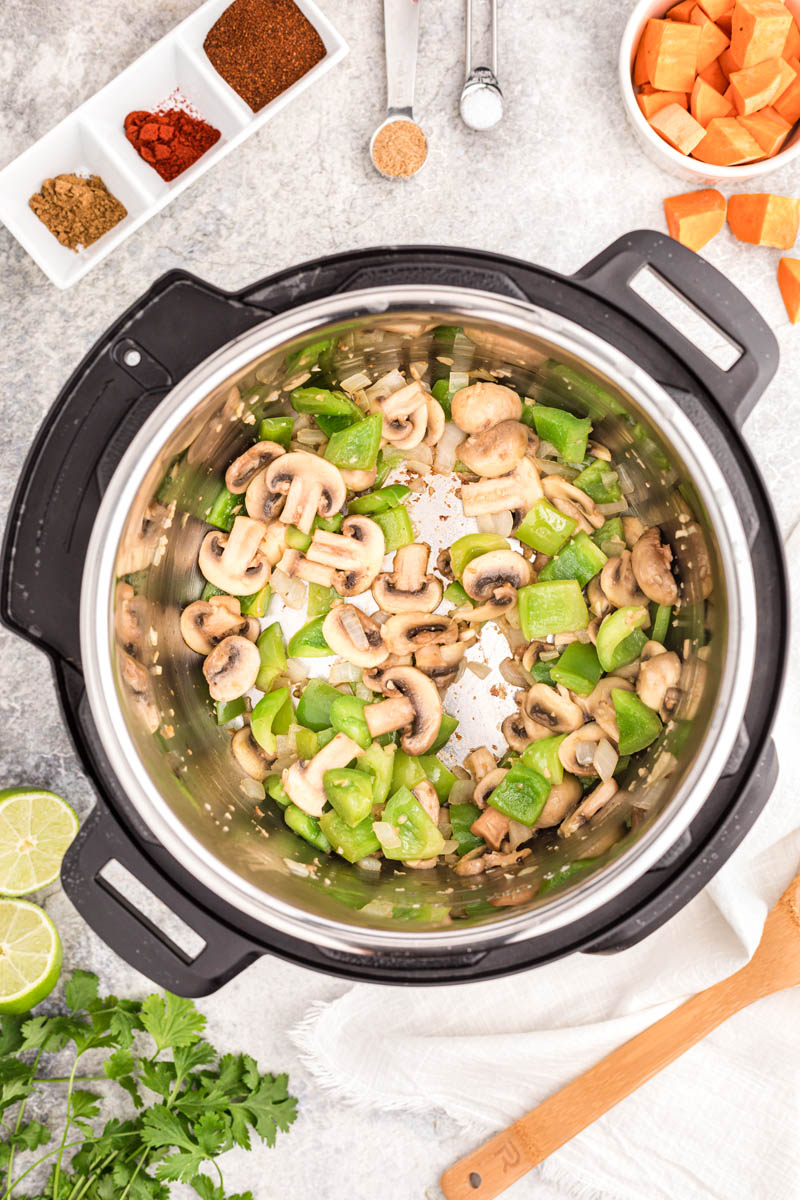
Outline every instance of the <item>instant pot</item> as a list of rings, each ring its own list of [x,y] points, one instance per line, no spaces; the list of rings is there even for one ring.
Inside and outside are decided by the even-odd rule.
[[[286,271],[233,295],[182,272],[167,273],[102,337],[68,382],[35,439],[12,506],[3,554],[2,617],[8,626],[51,655],[65,720],[99,798],[63,862],[63,887],[89,924],[122,957],[158,983],[186,996],[218,988],[263,952],[354,979],[401,984],[464,982],[526,969],[575,951],[605,953],[629,947],[670,918],[712,878],[753,824],[773,788],[778,766],[769,733],[779,696],[788,636],[787,589],[780,540],[766,491],[741,436],[742,424],[779,365],[775,338],[751,304],[702,258],[663,236],[645,231],[624,236],[571,278],[498,255],[450,248],[401,247],[340,254]],[[461,327],[470,339],[471,369],[499,372],[525,391],[592,415],[595,430],[623,465],[636,513],[669,531],[685,595],[686,645],[697,656],[698,700],[636,818],[614,844],[598,846],[591,821],[583,857],[595,866],[567,886],[507,907],[502,900],[524,869],[462,879],[444,867],[415,872],[385,864],[379,873],[318,855],[253,794],[211,717],[200,662],[179,637],[178,613],[203,590],[196,553],[207,526],[194,500],[212,492],[228,463],[256,438],[257,420],[319,341],[335,346],[338,378],[363,369],[371,375],[431,357],[440,326]],[[735,348],[736,363],[723,370],[630,285],[648,267]],[[118,579],[130,580],[144,616],[145,645],[128,646],[115,628],[114,595]],[[141,886],[196,936],[192,947],[139,899]],[[169,491],[177,463],[194,480],[191,497]],[[715,579],[707,610],[700,602],[700,567]],[[678,521],[691,520],[692,537],[681,545]]]

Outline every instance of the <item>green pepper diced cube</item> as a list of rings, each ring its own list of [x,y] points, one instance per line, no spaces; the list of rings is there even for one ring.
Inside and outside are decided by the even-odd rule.
[[[385,802],[391,790],[395,749],[394,745],[383,747],[375,740],[357,760],[357,769],[367,775],[371,781],[374,804],[381,804]]]
[[[589,613],[583,598],[580,584],[574,579],[559,579],[523,586],[518,592],[521,629],[527,641],[545,637],[551,634],[579,631],[589,625]]]
[[[641,701],[636,693],[620,689],[612,689],[611,695],[616,713],[619,732],[618,748],[620,755],[631,755],[649,746],[658,736],[663,726],[657,714]]]
[[[642,630],[649,622],[649,612],[645,606],[624,606],[606,616],[598,629],[596,647],[599,660],[605,672],[611,672],[634,661],[638,656],[647,639]]]
[[[272,441],[282,446],[285,450],[289,448],[294,420],[293,416],[280,416],[261,419],[259,427],[259,440],[264,441]]]
[[[269,584],[265,584],[264,587],[257,592],[249,595],[240,597],[240,610],[243,615],[261,618],[266,615],[269,605],[271,597],[271,588]]]
[[[449,379],[442,378],[434,382],[431,390],[434,397],[442,408],[444,412],[446,420],[452,420],[451,404],[453,393],[449,385]]]
[[[626,545],[621,517],[614,517],[606,520],[602,527],[591,535],[591,539],[607,557],[615,557],[621,555]]]
[[[351,470],[367,470],[375,467],[380,446],[382,423],[382,417],[379,412],[366,417],[343,430],[335,432],[331,435],[324,454],[325,459],[340,468]]]
[[[268,777],[265,783],[266,794],[282,808],[287,807],[291,802],[288,795],[283,787],[281,774],[275,774]]]
[[[223,485],[215,498],[204,512],[203,517],[206,522],[228,532],[232,529],[235,517],[243,508],[243,499],[241,495],[231,493]]]
[[[585,492],[598,504],[618,503],[622,498],[622,493],[618,481],[618,477],[611,464],[601,459],[591,458],[588,466],[573,480],[573,484]]]
[[[453,837],[458,843],[457,853],[460,856],[477,847],[484,844],[484,839],[471,832],[471,827],[480,815],[480,809],[471,803],[449,805],[449,814],[453,832]]]
[[[387,445],[386,447],[381,450],[378,456],[376,480],[374,486],[380,488],[384,483],[390,473],[404,462],[404,452],[395,450]]]
[[[520,761],[524,766],[536,771],[552,786],[556,786],[563,781],[564,769],[558,754],[559,747],[567,735],[562,734],[540,739],[532,743],[523,751]]]
[[[287,526],[285,538],[287,547],[306,553],[312,542],[312,536],[304,532],[295,526],[291,524]]]
[[[350,514],[363,515],[372,515],[378,512],[383,512],[400,506],[404,499],[411,494],[411,489],[401,484],[394,484],[357,497],[348,502],[348,510]]]
[[[327,770],[323,776],[323,785],[326,797],[339,816],[351,827],[356,826],[370,814],[374,800],[371,781],[365,772],[346,768]]]
[[[538,892],[539,897],[552,893],[568,883],[573,881],[590,872],[598,861],[598,856],[579,860],[565,866],[551,875],[544,878]]]
[[[450,556],[451,568],[456,579],[460,579],[466,566],[476,557],[489,552],[509,549],[509,544],[506,539],[498,535],[490,533],[477,533],[466,535],[456,540],[450,548]]]
[[[361,409],[342,391],[332,390],[307,384],[293,390],[290,395],[290,402],[295,412],[316,415],[349,417],[356,422],[362,418]]]
[[[333,654],[325,639],[322,630],[324,616],[318,616],[309,622],[296,632],[290,640],[287,649],[288,657],[325,657]]]
[[[260,634],[256,644],[259,651],[261,663],[255,686],[261,691],[268,692],[277,676],[285,672],[287,664],[279,622],[273,622]]]
[[[539,581],[546,581],[558,579],[576,579],[582,587],[601,571],[607,559],[605,555],[584,532],[578,532],[562,550],[543,567],[538,576]]]
[[[319,738],[317,733],[305,727],[301,727],[297,732],[295,737],[296,749],[298,758],[305,761],[311,759],[318,752],[319,746]]]
[[[444,598],[451,602],[457,607],[468,605],[474,607],[474,602],[469,596],[461,584],[457,582],[451,582],[444,591]]]
[[[343,694],[324,680],[317,678],[312,678],[306,683],[299,701],[296,714],[298,723],[310,729],[318,732],[331,726],[330,713],[333,702]]]
[[[410,756],[401,750],[397,750],[394,756],[393,770],[391,784],[391,792],[393,793],[402,787],[412,789],[427,778],[425,770],[421,763],[420,759]]]
[[[447,713],[443,713],[438,734],[434,741],[429,749],[429,754],[436,754],[443,748],[458,726],[458,720]]]
[[[407,787],[403,787],[391,796],[384,809],[381,821],[392,826],[400,845],[382,845],[385,857],[394,860],[413,860],[433,857],[441,853],[445,841],[440,831],[422,807],[417,799]]]
[[[594,646],[590,643],[573,642],[568,644],[558,660],[551,665],[550,673],[552,680],[563,685],[570,690],[583,695],[589,695],[603,674],[603,669]]]
[[[330,350],[332,343],[331,339],[323,339],[309,344],[287,355],[286,362],[286,370],[288,374],[301,370],[308,370],[316,366],[320,358]]]
[[[364,710],[368,702],[358,697],[343,694],[339,694],[330,707],[330,724],[334,730],[345,734],[365,750],[372,741],[364,715]]]
[[[372,514],[371,519],[379,525],[384,535],[386,553],[393,553],[396,549],[414,542],[414,534],[409,515],[405,507],[396,507],[386,511]]]
[[[533,408],[532,416],[537,434],[543,440],[555,447],[561,457],[569,462],[582,462],[586,454],[587,443],[592,424],[590,418],[579,418],[563,409],[550,407],[537,403]]]
[[[218,725],[225,725],[237,717],[242,715],[246,710],[246,702],[243,696],[230,701],[215,701],[216,719]]]
[[[210,600],[214,596],[227,594],[221,589],[212,584],[207,582],[199,599],[206,601]]]
[[[551,669],[556,659],[545,661],[540,659],[532,665],[530,669],[530,673],[537,684],[543,682],[555,686],[551,676]]]
[[[517,539],[542,554],[553,555],[558,552],[577,527],[577,520],[561,513],[545,499],[539,499],[513,534]]]
[[[446,803],[455,782],[455,775],[434,755],[422,755],[418,760],[423,769],[428,780],[433,786],[441,803]]]
[[[288,827],[313,846],[323,852],[328,853],[331,849],[331,844],[321,828],[318,819],[306,813],[298,807],[291,803],[284,809],[284,821]]]
[[[316,515],[312,527],[312,531],[318,529],[333,532],[340,532],[344,519],[343,513],[335,513],[332,517],[326,518]]]
[[[669,630],[672,613],[672,606],[658,605],[652,605],[651,610],[655,609],[652,622],[651,640],[656,641],[663,644]]]
[[[506,816],[527,826],[533,826],[542,812],[552,785],[539,771],[527,767],[520,762],[514,764],[487,799],[488,804]]]
[[[309,617],[325,616],[329,611],[336,593],[333,588],[309,582],[308,589],[307,606],[306,610]]]
[[[372,828],[372,820],[368,817],[355,826],[350,827],[335,810],[331,809],[323,813],[319,819],[321,829],[330,842],[332,850],[351,863],[356,862],[380,850],[381,846]]]
[[[286,733],[293,714],[289,689],[285,687],[264,695],[255,706],[251,715],[251,730],[253,738],[269,755],[276,756],[276,733]]]

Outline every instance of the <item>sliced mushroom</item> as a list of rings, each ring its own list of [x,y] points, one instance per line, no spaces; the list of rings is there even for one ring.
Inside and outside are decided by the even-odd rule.
[[[530,583],[533,575],[530,563],[522,555],[510,550],[497,550],[478,556],[468,563],[463,572],[462,583],[467,594],[474,600],[498,605],[501,610],[512,606],[516,601],[518,589]]]
[[[329,518],[341,509],[346,499],[346,489],[338,468],[318,455],[298,451],[285,454],[271,463],[264,474],[266,487],[270,492],[286,494],[286,499],[280,514],[280,520],[287,524],[293,524],[306,533],[310,532],[315,515]]]
[[[383,676],[385,671],[398,666],[412,666],[411,656],[398,656],[390,655],[383,663],[376,667],[362,669],[362,681],[366,687],[375,692],[383,692]]]
[[[271,759],[254,739],[249,725],[245,725],[234,733],[231,743],[232,752],[237,762],[247,775],[256,780],[262,781],[269,775]]]
[[[484,478],[495,478],[506,474],[513,470],[528,451],[528,428],[518,421],[510,420],[501,422],[480,433],[469,436],[458,448],[458,458],[475,474]]]
[[[333,586],[340,595],[349,596],[360,594],[368,589],[379,571],[385,554],[385,541],[383,532],[376,522],[365,516],[350,516],[343,523],[341,533],[337,534],[322,530],[316,530],[306,554],[307,561],[334,569]]]
[[[465,855],[454,868],[455,873],[462,876],[468,876],[482,873],[493,868],[503,868],[515,865],[531,855],[532,851],[530,847],[525,847],[509,853],[503,853],[496,851],[481,853],[482,847],[475,852],[481,856],[473,858],[469,854]]]
[[[477,482],[464,484],[461,489],[462,506],[466,516],[477,516],[507,511],[526,513],[543,494],[543,487],[535,466],[528,458],[523,458],[509,474],[492,479],[482,479]]]
[[[417,380],[378,400],[377,404],[382,416],[382,438],[399,449],[412,449],[422,442],[426,432],[428,420],[428,394]]]
[[[568,734],[558,748],[559,759],[567,772],[579,776],[589,776],[597,774],[594,764],[594,756],[596,745],[606,737],[606,733],[598,723],[592,722],[585,725]]]
[[[636,684],[636,692],[643,703],[661,715],[663,720],[668,720],[677,707],[679,696],[678,686],[681,675],[681,663],[677,653],[665,651],[642,662]],[[678,691],[677,696],[671,694]]]
[[[596,575],[589,582],[587,586],[587,594],[588,606],[594,617],[600,619],[607,615],[611,609],[611,603],[603,589],[601,583],[601,575]],[[604,566],[608,566],[607,562]]]
[[[137,716],[149,733],[154,733],[160,725],[160,717],[159,710],[153,699],[152,680],[146,668],[128,653],[120,651],[118,659],[120,677],[124,686],[129,693]]]
[[[633,686],[631,681],[618,675],[611,675],[600,680],[588,696],[579,697],[577,701],[587,717],[591,718],[615,744],[620,740],[615,707],[613,703],[612,690],[633,691]]]
[[[491,771],[495,770],[497,765],[495,757],[486,746],[481,746],[472,751],[466,756],[464,764],[466,768],[478,782]]]
[[[341,604],[331,609],[324,619],[322,629],[323,635],[331,650],[356,666],[370,668],[377,666],[386,661],[389,656],[389,649],[383,638],[381,628],[368,616],[353,605]]]
[[[375,738],[386,732],[402,730],[401,747],[408,755],[420,755],[425,753],[435,740],[440,728],[442,712],[440,696],[434,682],[414,667],[395,667],[383,672],[382,690],[387,699],[381,702],[366,706],[364,713],[370,736]]]
[[[618,608],[633,605],[643,605],[648,603],[648,597],[639,589],[632,567],[632,556],[630,551],[624,549],[621,554],[608,559],[601,570],[599,578],[600,588],[611,604]]]
[[[628,515],[622,517],[623,534],[628,548],[632,549],[638,539],[644,531],[645,527],[642,521],[636,515]]]
[[[284,789],[292,802],[308,814],[317,817],[322,814],[326,801],[323,782],[325,771],[347,767],[350,762],[364,753],[363,748],[345,734],[338,734],[309,760],[299,760],[283,771],[282,782]]]
[[[276,520],[285,504],[286,497],[282,492],[270,490],[267,481],[267,470],[265,469],[256,474],[248,484],[245,494],[245,506],[247,513],[251,518],[268,523]]]
[[[579,779],[566,773],[561,783],[552,786],[544,806],[534,828],[550,828],[560,824],[564,819],[577,805],[583,794],[583,789]]]
[[[414,652],[414,665],[435,682],[438,689],[442,691],[449,687],[457,677],[467,646],[462,640],[451,644],[432,644],[421,647]]]
[[[377,469],[353,469],[339,468],[342,479],[347,489],[354,492],[362,492],[373,486],[377,477]]]
[[[631,555],[633,573],[640,588],[648,599],[660,605],[674,606],[678,598],[678,588],[671,571],[672,553],[670,547],[662,542],[660,528],[653,526],[643,532],[634,545]]]
[[[559,827],[559,836],[567,837],[575,833],[588,821],[613,799],[618,790],[618,785],[614,779],[608,779],[589,792],[581,803],[562,823]]]
[[[559,475],[549,475],[543,480],[542,487],[546,498],[563,514],[576,519],[582,531],[591,534],[603,525],[605,520],[592,499],[584,492]]]
[[[432,574],[426,574],[431,547],[424,543],[413,543],[396,549],[393,571],[379,574],[372,585],[372,594],[377,604],[383,611],[392,613],[415,612],[432,612],[442,600],[442,583]]]
[[[521,752],[534,740],[528,733],[521,713],[517,712],[505,718],[501,726],[501,731],[511,749]]]
[[[333,568],[310,561],[298,550],[287,548],[277,565],[277,569],[292,578],[299,579],[307,583],[312,583],[325,587],[332,587],[335,573]]]
[[[458,625],[446,615],[418,612],[414,612],[391,615],[382,626],[383,638],[391,653],[401,656],[411,654],[421,647],[433,644],[443,645],[454,643],[458,640]]]
[[[502,768],[496,767],[481,778],[477,784],[473,796],[473,803],[477,805],[481,809],[485,808],[489,796],[502,781],[508,772],[508,768]]]
[[[254,643],[239,635],[233,635],[223,639],[211,652],[204,661],[203,673],[209,685],[209,689],[212,699],[222,701],[231,701],[244,695],[255,683],[260,667],[260,654]]]
[[[261,551],[269,563],[273,566],[277,565],[286,550],[286,540],[287,526],[278,519],[274,519],[268,523],[261,542]]]
[[[431,783],[423,780],[412,789],[412,793],[433,823],[438,824],[440,809],[440,804],[437,792]],[[436,866],[438,861],[438,855],[425,860],[404,860],[404,865],[413,869],[430,869]]]
[[[437,556],[436,564],[436,568],[440,575],[449,581],[454,579],[451,562],[450,553],[449,549],[443,548]]]
[[[229,535],[214,529],[206,535],[201,545],[198,560],[200,570],[207,581],[224,592],[235,595],[250,595],[260,590],[269,581],[270,565],[261,551],[260,546],[264,531],[263,524],[249,517],[237,516]]]
[[[190,604],[183,610],[180,620],[180,630],[185,643],[194,651],[205,656],[209,654],[223,639],[231,635],[243,635],[248,625],[248,619],[240,614],[240,602],[237,597],[226,595],[215,595],[207,601],[199,600]]]
[[[141,655],[144,642],[144,631],[149,609],[148,602],[144,596],[135,594],[132,586],[123,580],[116,585],[115,598],[115,633],[120,644],[126,652],[136,657]]]
[[[441,438],[445,430],[446,422],[444,411],[433,395],[428,395],[426,401],[427,423],[424,438],[424,444],[431,446],[435,446]]]
[[[577,729],[583,724],[584,718],[580,708],[570,697],[569,692],[560,685],[556,690],[545,683],[536,683],[528,690],[523,701],[522,712],[532,721],[548,730],[550,735],[570,732]]]
[[[480,381],[454,392],[451,402],[452,419],[461,430],[469,434],[480,433],[505,420],[519,421],[522,414],[522,402],[518,394],[510,388],[492,382]]]
[[[492,808],[487,807],[473,823],[470,827],[470,831],[476,836],[482,837],[493,850],[499,850],[502,843],[509,833],[509,818]]]
[[[252,479],[278,457],[285,453],[284,447],[277,443],[269,440],[257,442],[241,455],[228,467],[225,477],[225,484],[228,491],[234,494],[245,493]]]

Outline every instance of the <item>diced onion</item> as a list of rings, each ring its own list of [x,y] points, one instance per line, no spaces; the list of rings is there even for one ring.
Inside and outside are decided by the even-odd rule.
[[[240,783],[240,789],[244,795],[248,798],[256,801],[265,799],[265,790],[262,784],[251,778],[247,777],[242,779]]]
[[[521,845],[530,839],[533,832],[532,828],[513,819],[510,819],[508,836],[509,840],[509,850],[513,852]]]
[[[465,437],[462,432],[453,422],[448,422],[444,432],[436,447],[435,471],[440,474],[450,474],[455,464],[457,456],[456,450]]]
[[[300,683],[308,679],[309,674],[308,669],[302,660],[296,659],[289,659],[287,663],[287,676],[292,684]]]
[[[575,755],[577,763],[581,766],[586,767],[593,765],[596,744],[592,741],[584,739],[577,743]]]
[[[467,372],[459,371],[451,371],[449,378],[449,389],[453,392],[457,391],[468,386],[470,382],[470,377]]]
[[[361,669],[348,662],[343,661],[332,666],[329,676],[329,682],[334,686],[346,683],[355,683],[361,679]],[[373,695],[370,691],[369,696],[373,699]]]
[[[373,832],[383,847],[387,849],[394,849],[399,848],[401,844],[399,836],[396,830],[389,822],[377,821],[373,823]]]
[[[454,805],[467,803],[471,801],[475,788],[475,782],[471,779],[465,780],[461,779],[457,779],[453,785],[449,797],[449,805]]]
[[[629,507],[628,501],[624,499],[619,501],[605,504],[597,504],[596,508],[604,517],[613,516],[628,511]]]
[[[490,533],[495,533],[504,537],[508,536],[512,533],[513,525],[513,515],[509,510],[492,514],[482,514],[477,517],[476,521],[479,532]]]
[[[459,844],[457,840],[453,839],[449,839],[444,842],[441,853],[446,854],[455,853]]]
[[[366,394],[371,403],[374,400],[378,400],[394,392],[398,391],[406,385],[406,381],[400,371],[396,368],[380,378],[373,384],[366,388]]]
[[[345,631],[356,649],[365,650],[369,649],[369,641],[364,628],[351,605],[343,605],[340,610],[341,621]]]
[[[625,495],[632,493],[635,489],[634,485],[628,472],[624,465],[618,464],[616,469],[619,485],[622,492]]]
[[[491,669],[489,665],[485,663],[476,662],[472,661],[468,661],[466,665],[468,669],[474,673],[479,679],[485,679],[489,674]]]
[[[356,865],[364,869],[372,871],[381,871],[381,863],[379,859],[372,857],[366,857],[357,861]]]
[[[411,465],[421,463],[426,470],[431,467],[433,463],[433,447],[421,444],[413,448],[409,453],[406,464],[410,468],[417,469]]]
[[[294,609],[299,609],[303,607],[305,599],[305,586],[301,580],[291,578],[279,568],[275,568],[272,572],[270,578],[270,584],[273,591],[277,593],[288,607]]]
[[[603,782],[611,778],[617,765],[619,758],[618,753],[613,746],[607,739],[603,738],[596,745],[593,757],[593,764]]]
[[[340,381],[339,386],[342,390],[352,394],[362,389],[366,389],[370,387],[372,382],[371,378],[364,372],[360,371]]]

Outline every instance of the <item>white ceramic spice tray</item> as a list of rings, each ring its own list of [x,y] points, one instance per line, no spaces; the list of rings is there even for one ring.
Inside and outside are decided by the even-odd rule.
[[[347,44],[311,0],[294,0],[324,41],[326,55],[300,79],[255,114],[214,69],[203,50],[204,37],[232,0],[209,0],[104,87],[0,172],[0,219],[58,288],[71,287],[117,246],[192,183],[346,55]],[[109,191],[126,207],[128,215],[90,247],[77,252],[63,247],[29,207],[29,198],[40,190],[45,179],[64,173],[99,174]],[[218,142],[172,182],[164,181],[125,138],[124,119],[131,110],[155,110],[177,89],[202,118],[221,132]]]

